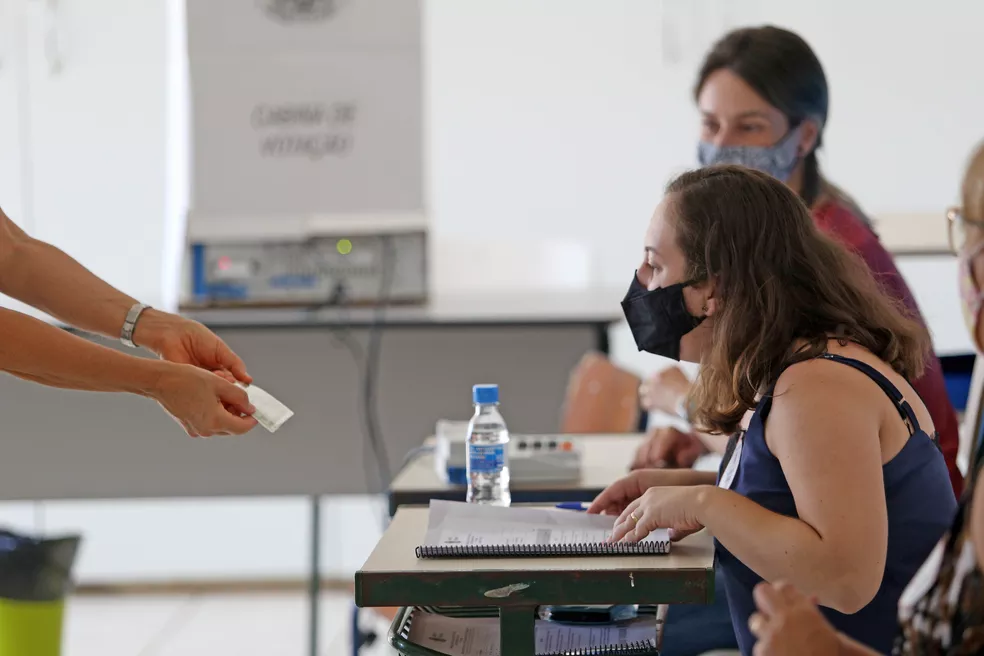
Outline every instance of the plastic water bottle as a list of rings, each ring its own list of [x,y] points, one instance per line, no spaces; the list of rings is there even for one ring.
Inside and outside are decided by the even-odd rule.
[[[508,453],[509,433],[498,407],[499,401],[499,390],[497,385],[474,385],[473,390],[473,399],[475,406],[475,411],[468,428],[466,468],[468,485],[467,498],[468,503],[476,503],[506,506],[510,505]]]

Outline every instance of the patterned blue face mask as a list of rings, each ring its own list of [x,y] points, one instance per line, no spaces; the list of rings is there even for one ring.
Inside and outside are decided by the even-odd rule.
[[[700,141],[698,149],[698,159],[701,166],[728,164],[738,165],[758,170],[768,174],[783,182],[787,183],[799,159],[798,151],[800,136],[800,127],[795,127],[774,145],[768,147],[754,146],[717,146],[708,142]]]

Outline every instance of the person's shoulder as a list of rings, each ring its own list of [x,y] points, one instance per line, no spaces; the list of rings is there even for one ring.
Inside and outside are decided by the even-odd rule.
[[[902,280],[897,272],[891,255],[884,246],[876,233],[862,213],[857,208],[843,200],[831,199],[818,204],[812,211],[814,222],[820,230],[859,255],[874,274],[889,274]]]
[[[870,409],[876,407],[878,387],[864,381],[864,376],[848,366],[821,358],[800,362],[789,367],[781,374],[774,387],[765,433],[768,447],[775,456],[781,459],[793,449],[802,454],[821,454],[835,443],[840,444],[855,440],[862,434],[877,434],[880,417]]]
[[[861,210],[852,203],[835,196],[827,196],[811,209],[811,214],[814,222],[820,230],[851,246],[856,248],[873,243],[878,243],[878,239]]]
[[[817,393],[840,395],[849,395],[856,393],[859,381],[863,381],[864,375],[852,367],[823,357],[816,357],[793,364],[786,368],[776,382],[774,393],[776,403],[783,397],[794,400],[807,399]]]
[[[882,392],[865,373],[843,363],[819,357],[797,363],[787,368],[777,380],[774,388],[770,421],[800,427],[807,425],[828,425],[832,423],[847,423],[854,424],[859,420],[867,422],[872,416],[870,409]],[[865,362],[877,370],[873,363]]]

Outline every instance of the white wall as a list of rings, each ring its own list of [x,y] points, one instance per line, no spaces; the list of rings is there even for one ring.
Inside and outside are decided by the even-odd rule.
[[[7,99],[0,103],[0,145],[5,153],[0,160],[0,205],[9,215],[17,215],[24,212],[23,182],[22,178],[23,158],[22,139],[24,115],[21,91],[26,81],[23,71],[23,43],[24,13],[20,5],[15,5],[13,0],[0,0],[0,98]]]
[[[181,300],[185,283],[183,264],[186,246],[186,218],[190,202],[191,185],[190,160],[190,96],[187,48],[187,32],[183,27],[186,21],[186,0],[165,0],[165,86],[166,108],[165,138],[166,160],[165,201],[163,211],[163,229],[161,275],[161,302],[163,307],[176,308]]]
[[[163,249],[181,208],[167,202],[168,122],[167,3],[180,0],[129,2],[122,0],[65,0],[55,3],[26,0],[0,0],[0,10],[6,19],[0,28],[0,55],[9,65],[0,70],[0,115],[4,120],[0,150],[0,173],[8,174],[0,187],[11,217],[36,236],[60,246],[96,273],[128,293],[158,307],[173,308],[176,304],[175,284],[166,282],[165,275],[176,280],[178,248]]]
[[[31,534],[48,535],[79,534],[84,537],[75,570],[76,580],[83,584],[106,584],[134,582],[253,580],[292,580],[306,577],[310,568],[310,503],[303,497],[280,498],[185,499],[179,500],[0,502],[0,527]],[[326,577],[345,578],[361,566],[381,535],[385,508],[380,498],[360,496],[325,498],[321,510],[321,572]]]
[[[673,144],[661,144],[655,126],[670,119],[661,89],[669,85],[665,73],[648,62],[658,61],[659,2],[521,2],[463,2],[432,0],[427,5],[425,28],[430,156],[431,231],[436,244],[487,240],[506,248],[556,239],[580,244],[591,253],[595,284],[626,284],[639,251],[638,241],[667,174],[658,170],[656,152]],[[459,278],[440,258],[433,264],[436,287]],[[679,152],[690,142],[677,138]]]
[[[0,0],[0,206],[8,216],[21,218],[20,223],[27,231],[33,231],[32,197],[27,193],[31,183],[28,138],[30,123],[29,103],[25,91],[28,86],[26,47],[27,8],[22,0]],[[40,316],[40,312],[0,294],[0,305]]]
[[[433,285],[436,292],[472,287],[622,286],[638,256],[638,240],[669,175],[693,164],[697,119],[690,96],[695,68],[708,44],[731,26],[769,21],[798,30],[813,44],[827,69],[833,95],[824,166],[831,177],[851,191],[871,213],[882,218],[886,238],[905,232],[907,242],[943,242],[941,210],[955,199],[958,172],[972,143],[983,135],[984,87],[968,82],[977,78],[974,25],[984,16],[984,6],[972,0],[953,0],[933,6],[932,12],[884,0],[863,3],[763,0],[427,0],[424,13],[429,204],[434,251]],[[183,213],[187,206],[187,106],[182,1],[62,0],[56,19],[65,65],[53,74],[45,57],[46,23],[41,2],[0,0],[0,78],[3,151],[0,155],[0,193],[13,214],[121,287],[155,305],[173,306],[179,281]],[[503,254],[508,266],[472,266],[477,249]],[[525,271],[523,264],[547,252],[552,263]]]
[[[558,238],[581,245],[594,265],[595,284],[623,286],[639,255],[639,240],[664,184],[673,173],[694,165],[698,117],[690,97],[696,69],[708,44],[730,27],[768,22],[796,30],[812,44],[825,67],[831,87],[831,108],[822,163],[829,177],[854,194],[868,211],[880,218],[887,238],[912,227],[900,223],[919,221],[923,242],[944,242],[943,210],[956,199],[960,170],[973,144],[984,136],[984,85],[972,83],[979,78],[976,27],[984,17],[984,5],[973,0],[909,6],[887,0],[786,2],[782,0],[542,0],[534,4],[520,0],[431,0],[426,7],[426,34],[432,231],[437,244],[481,240],[522,244]],[[435,264],[436,285],[453,284],[459,270],[439,259]]]
[[[35,235],[60,246],[102,277],[149,304],[162,305],[163,249],[166,171],[166,40],[165,1],[129,2],[122,0],[76,0],[59,2],[56,23],[62,45],[63,69],[53,72],[44,53],[46,33],[44,17],[35,15],[29,26],[29,56],[31,129],[29,139],[33,162],[32,185]],[[46,3],[30,3],[33,10]]]
[[[831,89],[831,107],[821,162],[828,176],[851,192],[878,221],[885,243],[909,247],[946,245],[943,211],[956,200],[961,168],[975,141],[984,137],[984,86],[970,82],[978,78],[975,27],[984,16],[984,4],[967,0],[911,8],[886,0],[864,2],[753,0],[543,0],[539,2],[430,0],[425,17],[432,237],[435,245],[434,286],[439,291],[498,286],[517,289],[586,285],[623,287],[637,262],[646,222],[669,176],[694,165],[698,117],[691,98],[695,72],[707,47],[729,28],[768,22],[795,30],[811,43],[825,67]],[[943,353],[971,352],[957,304],[952,260],[899,262],[933,328],[937,349]],[[637,352],[622,326],[611,334],[617,360],[643,374],[662,364]],[[550,276],[540,274],[545,257],[551,259]],[[484,247],[483,266],[472,266]]]

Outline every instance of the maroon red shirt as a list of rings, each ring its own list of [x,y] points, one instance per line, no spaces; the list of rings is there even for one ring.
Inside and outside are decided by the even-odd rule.
[[[904,303],[916,319],[926,325],[911,291],[877,236],[864,220],[847,206],[833,199],[821,203],[812,210],[813,219],[820,229],[855,251],[860,255],[888,294]],[[911,383],[925,405],[934,423],[955,494],[959,498],[963,485],[963,478],[956,463],[958,449],[959,429],[956,413],[950,401],[945,385],[940,361],[934,354],[930,354],[924,375]]]

